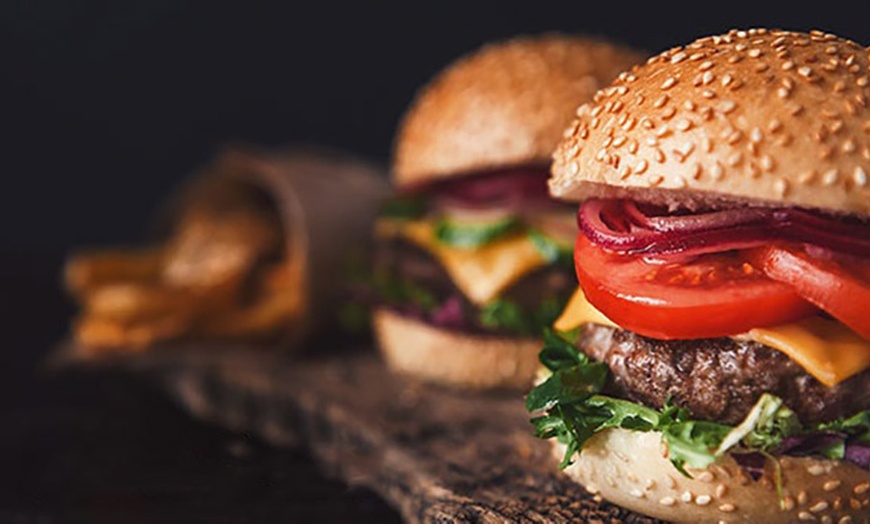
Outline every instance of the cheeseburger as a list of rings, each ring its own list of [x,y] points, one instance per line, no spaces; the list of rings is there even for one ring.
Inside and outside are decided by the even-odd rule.
[[[574,257],[579,287],[555,325],[540,356],[549,373],[526,397],[539,437],[555,439],[565,472],[595,495],[641,513],[677,522],[870,522],[870,134],[868,51],[851,41],[820,32],[804,33],[758,29],[705,38],[666,52],[621,75],[580,110],[555,152],[549,188],[554,197],[580,202]]]
[[[399,372],[448,385],[472,388],[527,387],[535,374],[542,327],[552,323],[575,287],[571,258],[574,233],[574,209],[549,198],[546,185],[551,154],[577,106],[590,100],[596,91],[642,57],[633,51],[589,38],[549,35],[522,38],[487,46],[451,65],[419,92],[400,125],[395,143],[393,173],[397,196],[386,204],[376,228],[377,248],[373,281],[377,304],[373,320],[375,335],[389,367]]]

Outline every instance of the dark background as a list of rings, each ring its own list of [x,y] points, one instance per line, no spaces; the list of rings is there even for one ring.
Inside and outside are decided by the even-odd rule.
[[[234,435],[192,421],[161,396],[129,377],[100,374],[47,375],[38,365],[53,343],[62,337],[73,309],[57,286],[63,256],[74,247],[136,242],[153,212],[177,184],[228,140],[268,145],[301,142],[328,144],[388,162],[394,126],[418,87],[449,61],[489,40],[554,30],[604,35],[653,52],[736,27],[819,28],[870,44],[870,8],[833,2],[789,4],[784,8],[748,3],[698,1],[685,5],[656,2],[415,2],[399,3],[290,1],[272,3],[175,0],[123,1],[60,0],[0,1],[0,334],[0,522],[243,522],[251,520],[391,522],[397,517],[372,495],[328,480],[302,452],[270,449],[246,435]]]
[[[870,42],[870,9],[859,2],[789,2],[786,6],[702,0],[684,5],[664,2],[506,2],[368,2],[290,1],[273,3],[175,0],[110,1],[71,0],[6,0],[0,4],[0,101],[0,129],[4,128],[0,214],[2,254],[59,254],[74,246],[124,242],[137,238],[155,207],[184,175],[207,160],[221,142],[240,140],[270,145],[300,141],[330,144],[386,161],[389,155],[393,129],[415,91],[443,65],[488,40],[551,30],[605,35],[649,51],[660,51],[703,35],[756,26],[827,30],[866,44]]]

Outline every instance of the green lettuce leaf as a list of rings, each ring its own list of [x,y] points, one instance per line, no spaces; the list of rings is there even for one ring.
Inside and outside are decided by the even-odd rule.
[[[463,248],[477,248],[516,231],[521,225],[519,218],[512,216],[490,222],[476,223],[461,223],[442,218],[436,222],[434,234],[436,239],[443,244]]]

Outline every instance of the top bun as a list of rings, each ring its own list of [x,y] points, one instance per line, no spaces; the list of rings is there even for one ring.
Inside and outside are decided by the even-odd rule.
[[[399,127],[394,152],[395,182],[399,187],[511,166],[537,164],[545,166],[577,106],[590,100],[598,89],[612,81],[617,74],[642,61],[645,55],[601,40],[550,34],[536,37],[524,37],[485,46],[471,55],[461,58],[443,71],[419,92]]]
[[[582,106],[554,155],[550,192],[559,199],[578,200],[594,196],[624,196],[691,208],[748,203],[779,206],[790,205],[867,216],[870,212],[870,127],[868,51],[852,41],[819,32],[804,33],[774,30],[756,29],[700,39],[686,46],[672,49],[621,75],[611,86],[597,93],[592,103]]]

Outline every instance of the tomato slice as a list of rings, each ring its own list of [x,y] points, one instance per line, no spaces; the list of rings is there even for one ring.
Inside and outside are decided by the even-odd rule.
[[[754,249],[751,254],[752,260],[769,278],[790,285],[801,296],[855,331],[866,339],[870,339],[870,261],[843,257],[833,258],[812,257],[801,245],[776,245]]]
[[[594,245],[582,233],[578,236],[575,248],[575,265],[579,283],[589,301],[610,319],[622,327],[642,335],[659,339],[693,339],[726,336],[744,333],[753,328],[792,322],[818,311],[789,285],[772,280],[754,266],[740,253],[732,252],[703,255],[687,262],[681,261],[650,263],[641,256],[612,253]]]

